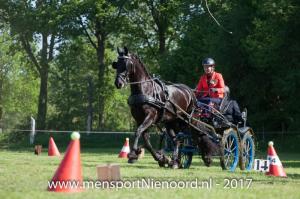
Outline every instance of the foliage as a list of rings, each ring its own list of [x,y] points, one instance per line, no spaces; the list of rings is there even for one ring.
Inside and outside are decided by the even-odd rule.
[[[98,105],[97,94],[99,91],[95,83],[97,79],[97,61],[96,54],[93,48],[84,42],[85,40],[81,38],[77,38],[70,42],[60,46],[60,54],[57,58],[50,75],[50,95],[49,104],[50,102],[49,122],[48,126],[55,129],[68,130],[85,129],[87,122],[88,90],[88,80],[91,79],[94,83],[92,87],[92,105],[94,112]],[[105,110],[105,116],[108,121],[103,129],[112,130],[124,130],[129,129],[128,115],[130,114],[126,103],[127,96],[127,92],[120,92],[114,89],[114,72],[111,67],[107,67],[104,83],[106,82],[104,95],[106,99]],[[114,52],[106,51],[106,55],[105,59],[108,65],[110,64],[115,56]],[[97,129],[97,114],[93,114],[93,129]]]
[[[62,130],[79,129],[87,129],[87,117],[92,115],[92,128],[104,130],[127,130],[135,128],[126,101],[130,90],[117,90],[114,86],[115,71],[109,66],[116,58],[116,46],[128,46],[131,52],[138,54],[151,72],[158,73],[163,79],[195,87],[202,72],[201,61],[204,57],[213,57],[217,63],[216,70],[222,73],[226,83],[231,89],[231,97],[237,100],[241,107],[247,107],[249,111],[249,121],[254,128],[260,130],[297,130],[300,126],[300,106],[298,92],[300,73],[299,68],[300,40],[299,11],[299,1],[293,0],[258,1],[254,0],[208,1],[208,7],[205,1],[189,0],[191,1],[173,0],[97,1],[93,0],[83,1],[2,1],[0,5],[0,17],[1,31],[6,33],[5,39],[10,41],[1,43],[1,91],[0,103],[3,107],[3,117],[12,121],[17,114],[18,123],[27,123],[29,115],[35,115],[40,108],[38,104],[47,102],[46,88],[49,84],[49,102],[46,120],[48,128],[57,128]],[[44,85],[43,96],[38,102],[38,87]],[[207,8],[220,24],[216,23]],[[37,83],[37,78],[41,79],[42,84]],[[27,95],[26,99],[19,96]],[[27,55],[25,60],[24,48]]]
[[[1,20],[5,23],[9,25],[11,34],[21,45],[31,63],[32,70],[34,70],[39,74],[40,82],[39,98],[38,103],[37,124],[38,128],[43,129],[46,127],[47,106],[48,94],[48,75],[49,67],[54,58],[57,46],[61,40],[65,39],[65,33],[73,29],[72,22],[69,21],[74,18],[72,9],[68,9],[68,2],[58,0],[52,1],[40,1],[30,0],[28,1],[4,1],[0,3]]]
[[[15,128],[21,126],[27,125],[30,120],[30,116],[34,116],[37,111],[38,81],[36,75],[36,74],[31,71],[27,61],[26,62],[25,56],[23,51],[16,51],[10,48],[11,45],[16,45],[15,41],[8,34],[7,29],[2,29],[0,36],[0,72],[1,70],[0,77],[0,96],[1,94],[0,101],[1,112],[0,119],[0,128]]]
[[[194,88],[200,75],[202,74],[201,61],[204,57],[213,57],[217,62],[216,70],[222,72],[225,78],[225,82],[231,89],[232,98],[238,99],[242,107],[246,106],[249,111],[250,122],[254,128],[274,130],[278,130],[295,129],[299,128],[299,102],[297,102],[298,97],[293,97],[299,83],[299,45],[299,23],[297,18],[300,14],[295,11],[300,8],[296,1],[268,1],[260,2],[251,0],[243,1],[236,0],[229,2],[215,2],[210,4],[210,8],[217,19],[219,19],[226,28],[234,33],[231,35],[213,22],[206,9],[204,14],[192,14],[188,23],[186,31],[183,38],[179,41],[178,48],[170,53],[165,59],[163,63],[165,65],[160,72],[164,78],[177,82],[183,82]]]
[[[273,118],[274,122],[268,124],[275,128],[290,128],[295,129],[299,127],[299,113],[300,105],[295,96],[295,92],[299,86],[300,70],[299,48],[300,44],[299,27],[299,12],[297,12],[299,5],[292,1],[265,1],[261,7],[258,16],[254,18],[253,22],[254,28],[253,32],[245,38],[245,44],[249,57],[249,61],[252,66],[254,71],[249,74],[252,80],[257,79],[258,75],[262,83],[262,95],[259,103],[264,107],[260,110],[267,112],[263,121],[266,122],[269,118]]]

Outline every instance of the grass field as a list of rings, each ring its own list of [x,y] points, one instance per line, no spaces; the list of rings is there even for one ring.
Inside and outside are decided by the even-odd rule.
[[[0,198],[6,199],[21,198],[98,198],[177,198],[244,198],[300,198],[300,158],[299,153],[281,153],[277,151],[285,168],[288,178],[279,178],[266,176],[261,173],[251,172],[243,172],[238,169],[234,172],[222,171],[218,164],[218,160],[215,160],[213,166],[209,168],[205,167],[199,157],[194,157],[192,165],[190,169],[182,170],[174,170],[166,168],[159,168],[150,155],[146,152],[146,156],[135,164],[129,165],[126,160],[117,158],[120,147],[107,149],[101,148],[90,148],[82,147],[81,152],[81,158],[84,180],[96,180],[96,165],[107,163],[119,163],[121,167],[121,175],[123,180],[153,179],[159,181],[166,181],[177,180],[192,181],[197,178],[199,183],[212,179],[213,182],[210,188],[205,187],[196,189],[190,188],[183,189],[179,188],[175,189],[140,189],[136,188],[132,189],[89,189],[79,193],[68,194],[60,193],[54,193],[46,191],[47,185],[47,181],[51,179],[60,162],[63,157],[48,157],[45,148],[41,156],[34,155],[32,148],[24,147],[26,148],[0,148]],[[252,179],[252,183],[248,189],[240,184],[237,188],[228,186],[224,187],[227,179]],[[246,183],[246,180],[240,181]]]

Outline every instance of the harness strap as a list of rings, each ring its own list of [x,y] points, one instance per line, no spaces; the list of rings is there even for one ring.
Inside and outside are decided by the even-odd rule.
[[[156,98],[154,98],[150,96],[141,94],[136,94],[138,95],[131,95],[128,99],[128,104],[131,106],[135,105],[139,104],[137,105],[146,104],[144,103],[150,104],[160,109],[164,107],[165,105],[165,103],[155,99]]]

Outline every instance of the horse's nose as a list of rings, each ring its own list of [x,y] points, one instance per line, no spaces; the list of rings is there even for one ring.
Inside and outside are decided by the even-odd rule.
[[[122,83],[117,79],[115,81],[115,85],[119,90],[122,86]]]

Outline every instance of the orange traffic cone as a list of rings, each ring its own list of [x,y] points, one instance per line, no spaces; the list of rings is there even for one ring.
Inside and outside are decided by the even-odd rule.
[[[52,137],[50,137],[48,147],[48,156],[60,156],[60,153]]]
[[[128,153],[130,152],[129,143],[129,138],[126,138],[124,145],[122,148],[122,149],[119,154],[119,158],[127,158]]]
[[[61,192],[77,192],[82,191],[83,178],[82,177],[82,171],[80,157],[80,142],[79,140],[80,136],[78,132],[73,132],[71,136],[72,139],[68,146],[67,150],[64,157],[50,182],[48,182],[48,191]]]
[[[269,172],[266,173],[266,175],[276,176],[283,177],[287,177],[285,172],[284,171],[282,164],[273,146],[273,142],[271,141],[267,144],[269,145],[268,150],[268,154],[267,159],[269,160],[270,164],[269,168]]]

